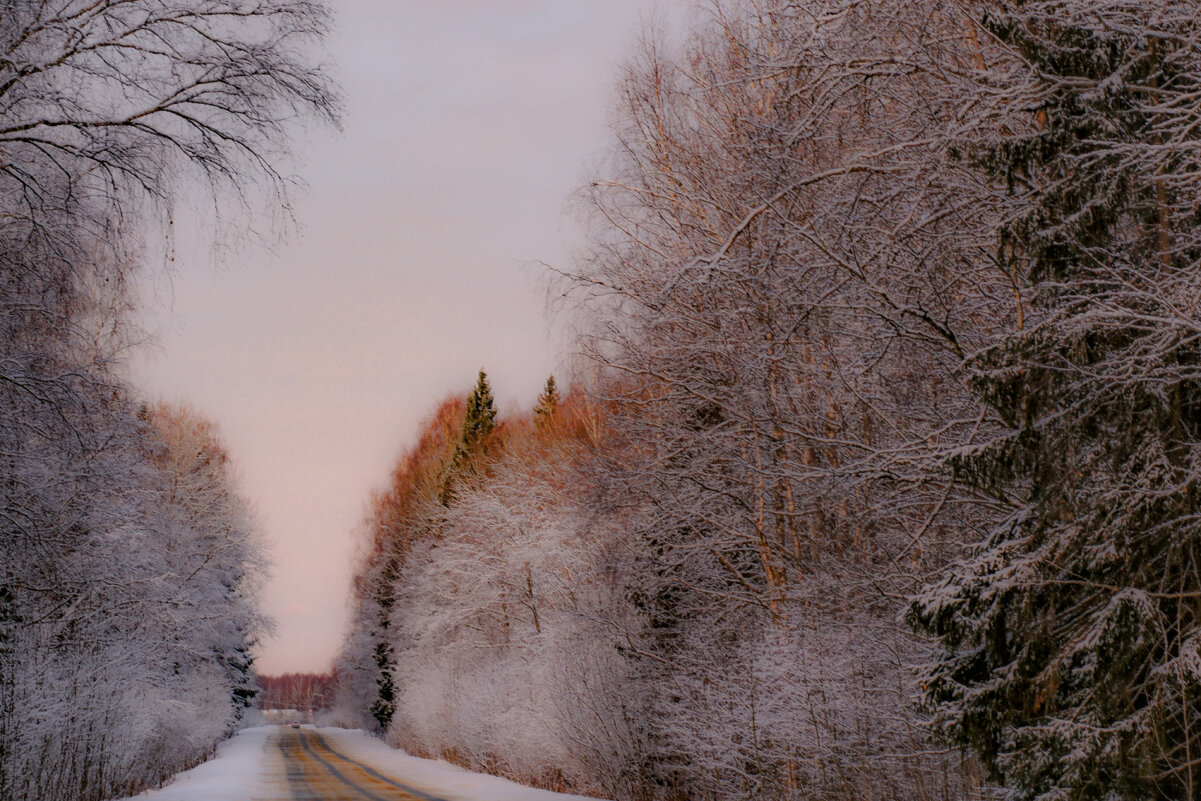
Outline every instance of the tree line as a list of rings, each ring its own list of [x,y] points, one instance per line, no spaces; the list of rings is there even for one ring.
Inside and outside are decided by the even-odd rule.
[[[1103,0],[717,0],[698,5],[682,41],[648,30],[620,71],[609,158],[580,194],[592,225],[591,249],[554,279],[581,327],[575,380],[564,398],[549,384],[537,411],[496,421],[483,374],[470,397],[443,403],[372,503],[354,592],[355,620],[339,661],[341,713],[407,748],[530,781],[618,798],[929,799],[1200,798],[1201,574],[1198,569],[1199,313],[1201,6],[1191,0],[1146,5]]]
[[[331,674],[293,673],[285,673],[277,675],[261,675],[256,676],[259,693],[256,699],[256,707],[261,710],[294,710],[304,713],[310,721],[315,714],[328,708],[333,700],[333,688],[334,678]]]
[[[321,37],[329,21],[322,5],[299,0],[0,0],[0,800],[85,801],[135,793],[204,758],[232,731],[255,695],[251,649],[267,629],[256,595],[265,570],[257,529],[214,425],[185,408],[150,403],[129,385],[124,363],[142,337],[136,328],[138,274],[170,264],[174,208],[197,191],[210,197],[219,221],[259,206],[285,209],[290,179],[275,167],[299,116],[337,118],[337,96],[327,78],[311,64],[307,44]]]

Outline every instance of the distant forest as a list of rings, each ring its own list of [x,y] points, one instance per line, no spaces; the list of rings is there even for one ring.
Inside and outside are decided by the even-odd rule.
[[[623,62],[615,94],[612,148],[579,195],[590,216],[591,246],[573,263],[555,269],[551,288],[579,333],[576,358],[528,411],[498,417],[484,372],[469,395],[446,399],[373,499],[354,588],[354,625],[338,658],[338,715],[409,750],[531,782],[619,799],[1201,799],[1201,3],[1098,0],[715,0],[698,4],[682,37],[648,28]]]
[[[262,710],[297,710],[311,717],[315,713],[331,706],[334,696],[333,689],[334,679],[331,674],[289,673],[275,676],[261,675],[257,676],[258,688],[257,707]]]

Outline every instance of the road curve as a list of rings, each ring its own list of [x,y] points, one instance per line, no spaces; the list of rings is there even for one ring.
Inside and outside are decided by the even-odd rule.
[[[281,798],[293,801],[443,801],[443,799],[384,774],[367,764],[349,757],[338,749],[332,737],[310,728],[295,729],[280,727],[272,736],[267,748],[277,754],[279,760],[272,760],[277,786],[282,793]]]

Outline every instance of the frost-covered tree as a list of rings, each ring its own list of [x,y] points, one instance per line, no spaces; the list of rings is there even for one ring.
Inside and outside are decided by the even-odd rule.
[[[83,777],[92,777],[99,792],[113,792],[113,784],[101,777],[124,757],[119,748],[98,748],[97,734],[106,718],[118,715],[129,683],[145,676],[141,665],[116,651],[121,641],[138,642],[130,614],[123,614],[106,627],[100,619],[109,603],[125,603],[125,612],[136,612],[142,599],[134,588],[100,581],[138,573],[138,562],[122,566],[118,544],[136,531],[142,517],[136,501],[146,481],[139,466],[141,434],[112,368],[115,351],[123,339],[125,288],[120,278],[128,268],[114,248],[93,247],[87,236],[72,231],[70,218],[53,214],[55,235],[10,219],[0,230],[0,478],[0,584],[5,588],[0,667],[0,798],[59,798]],[[96,693],[85,692],[90,682],[108,682]],[[78,758],[89,750],[93,758],[86,762]]]
[[[252,598],[259,560],[244,506],[210,455],[221,449],[211,442],[191,451],[142,416],[122,374],[136,294],[132,288],[150,230],[168,231],[174,199],[199,185],[211,192],[218,209],[259,204],[286,209],[288,180],[281,160],[298,116],[336,119],[337,96],[306,48],[326,30],[329,15],[320,3],[284,0],[0,0],[0,542],[0,799],[91,800],[139,791],[205,756],[232,728],[251,691],[249,648],[263,625]]]
[[[583,347],[609,372],[599,391],[614,412],[600,477],[610,504],[638,508],[629,523],[637,559],[626,579],[645,628],[627,650],[648,703],[638,719],[646,734],[645,781],[663,792],[713,797],[908,798],[961,792],[956,758],[929,748],[909,701],[916,687],[908,667],[926,647],[897,623],[903,597],[942,564],[977,514],[958,487],[932,469],[939,449],[964,441],[980,424],[978,403],[951,378],[964,353],[1013,308],[988,255],[989,196],[963,189],[979,179],[946,158],[946,142],[972,108],[965,100],[978,54],[957,4],[931,2],[710,3],[680,53],[649,37],[638,50],[622,80],[611,171],[587,189],[598,212],[597,247],[572,280],[598,318]]]
[[[131,222],[146,222],[144,211],[169,210],[183,176],[199,178],[219,193],[232,188],[245,203],[255,190],[286,206],[289,178],[280,168],[289,136],[287,128],[297,117],[313,115],[336,121],[338,100],[327,75],[315,66],[306,49],[329,28],[327,8],[311,0],[5,0],[0,5],[0,187],[1,225],[34,225],[50,236],[57,226],[50,213],[65,209],[75,215],[74,225],[110,225],[117,218],[126,234],[138,234]]]
[[[388,740],[414,753],[446,757],[473,769],[500,772],[514,779],[626,798],[638,792],[640,743],[632,725],[630,667],[621,650],[636,622],[622,599],[620,516],[598,518],[582,503],[587,479],[582,469],[596,424],[595,412],[579,393],[560,401],[554,427],[538,429],[531,416],[495,425],[496,448],[487,469],[460,474],[454,495],[441,504],[429,491],[429,478],[461,442],[464,402],[448,403],[431,420],[416,447],[400,460],[388,491],[377,499],[370,524],[376,536],[355,584],[358,602],[373,615],[387,612],[383,625],[359,617],[339,659],[340,714],[352,721],[374,713],[379,699],[372,684],[380,672],[371,659],[372,649],[388,649],[387,677],[392,694],[386,732]],[[377,568],[390,554],[391,576]]]
[[[386,490],[375,496],[363,530],[367,547],[352,586],[352,624],[338,658],[337,713],[348,724],[386,732],[395,713],[394,644],[391,622],[398,577],[415,543],[439,535],[441,518],[445,512],[443,495],[447,470],[461,441],[466,404],[460,397],[446,400],[426,422],[416,445],[398,462]]]
[[[624,634],[622,588],[612,567],[614,534],[603,521],[589,521],[574,499],[567,453],[561,447],[553,459],[546,453],[505,454],[491,476],[464,483],[451,506],[439,540],[426,540],[413,552],[398,583],[398,599],[393,611],[398,681],[397,708],[389,739],[410,751],[453,757],[472,769],[497,771],[514,778],[618,797],[630,794],[631,765],[637,765],[638,743],[629,725],[629,666],[618,649]]]
[[[268,625],[258,606],[258,593],[266,568],[258,530],[244,498],[240,495],[228,455],[212,423],[183,408],[159,406],[148,414],[159,444],[152,457],[165,482],[158,526],[174,572],[180,577],[175,584],[178,633],[168,635],[185,649],[175,658],[180,665],[191,663],[195,669],[183,672],[192,680],[199,671],[208,675],[225,693],[225,704],[199,704],[193,721],[214,714],[231,732],[256,695],[251,652]]]
[[[110,386],[102,404],[82,418],[72,412],[69,431],[45,426],[54,416],[31,417],[40,430],[6,462],[7,491],[3,499],[6,545],[0,563],[4,578],[7,628],[0,667],[5,679],[0,697],[0,727],[5,745],[0,761],[0,790],[11,799],[98,799],[136,791],[202,759],[239,719],[250,683],[245,655],[263,627],[253,592],[262,569],[256,541],[242,502],[207,458],[213,447],[154,431]]]
[[[1106,0],[1029,1],[992,3],[978,33],[1002,44],[1015,70],[981,74],[980,97],[1008,123],[984,128],[961,143],[961,156],[1008,194],[1008,214],[996,237],[1001,263],[1024,294],[1019,324],[967,360],[967,374],[974,389],[1003,422],[999,432],[954,458],[955,473],[1006,513],[966,561],[928,589],[913,607],[914,618],[940,638],[944,651],[927,676],[927,696],[948,736],[979,753],[992,773],[1022,798],[1201,798],[1201,625],[1200,514],[1201,334],[1201,241],[1199,136],[1201,79],[1201,3],[1123,3]]]

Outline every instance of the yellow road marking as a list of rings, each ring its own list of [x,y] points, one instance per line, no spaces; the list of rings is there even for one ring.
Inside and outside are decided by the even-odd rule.
[[[385,775],[368,765],[349,758],[335,750],[320,733],[307,729],[295,730],[283,729],[278,736],[277,747],[281,757],[284,776],[293,801],[441,801],[434,796]]]

